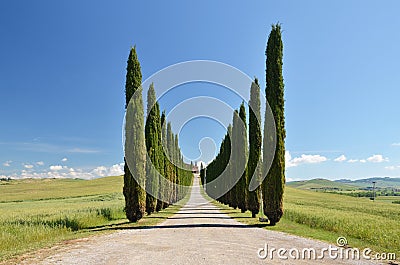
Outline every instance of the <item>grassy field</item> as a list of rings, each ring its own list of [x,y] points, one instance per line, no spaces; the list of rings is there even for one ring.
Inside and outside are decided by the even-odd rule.
[[[181,207],[173,205],[158,213],[152,214],[151,218],[145,217],[135,224],[128,223],[123,210],[124,206],[124,198],[122,194],[123,178],[119,177],[109,177],[92,180],[55,179],[37,180],[27,180],[13,181],[0,185],[0,261],[20,254],[51,245],[64,240],[88,236],[106,232],[109,227],[128,227],[146,225],[154,225],[175,213]]]
[[[326,241],[335,244],[337,238],[340,236],[346,237],[350,246],[362,249],[367,247],[377,252],[383,252],[396,253],[397,258],[400,259],[400,205],[389,203],[384,200],[378,200],[374,202],[366,198],[355,198],[341,195],[303,190],[289,187],[286,187],[284,198],[284,215],[280,222],[274,227],[267,226],[266,229],[281,231],[302,236]],[[257,219],[251,218],[251,213],[247,212],[243,214],[239,210],[235,210],[219,203],[214,202],[232,217],[242,222],[255,225],[262,225]]]
[[[13,180],[9,182],[0,182],[0,189],[1,193],[0,202],[10,202],[14,201],[16,202],[32,200],[42,200],[75,197],[113,193],[115,192],[122,193],[122,189],[123,181],[122,177],[108,177],[106,178],[100,178],[88,181],[80,179],[35,179]]]

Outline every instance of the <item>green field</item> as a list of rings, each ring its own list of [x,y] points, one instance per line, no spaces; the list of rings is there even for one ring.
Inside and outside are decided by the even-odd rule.
[[[100,178],[88,181],[80,179],[34,179],[14,180],[7,182],[4,181],[0,182],[0,192],[1,190],[0,202],[22,201],[33,200],[55,199],[60,198],[65,198],[85,196],[91,195],[106,194],[117,192],[122,193],[122,189],[123,181],[122,177],[107,177],[105,178]]]
[[[367,198],[357,198],[335,194],[297,189],[290,187],[286,187],[284,197],[284,215],[280,222],[274,227],[265,227],[268,229],[286,232],[302,236],[323,240],[335,244],[337,238],[340,236],[346,237],[351,247],[366,248],[368,247],[377,252],[383,252],[396,253],[396,257],[400,258],[400,205],[389,203],[384,200],[371,201]],[[255,225],[263,225],[257,219],[251,218],[251,212],[240,213],[240,210],[235,210],[219,203],[214,202],[231,216],[242,222]]]
[[[122,194],[123,178],[119,177],[109,177],[92,180],[53,179],[31,180],[15,180],[0,184],[0,261],[33,250],[51,245],[64,240],[82,237],[107,232],[107,228],[128,226],[153,225],[165,219],[176,212],[181,207],[173,205],[158,213],[152,214],[150,218],[145,217],[135,224],[128,223],[123,210],[125,201]]]

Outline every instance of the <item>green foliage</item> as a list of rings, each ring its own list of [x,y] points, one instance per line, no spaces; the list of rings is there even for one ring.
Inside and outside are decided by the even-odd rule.
[[[167,157],[166,152],[168,151],[167,140],[167,133],[166,116],[165,111],[163,111],[161,117],[161,127],[162,155],[162,159],[164,164],[163,177],[167,180],[169,180],[170,170],[169,161]],[[164,198],[164,200],[162,203],[162,207],[163,209],[169,206],[169,186],[168,184],[162,185],[161,183],[160,190],[160,198]]]
[[[282,70],[283,60],[283,44],[281,34],[281,28],[279,24],[272,25],[272,29],[268,39],[266,51],[266,98],[271,108],[274,117],[276,128],[276,136],[277,138],[275,154],[269,173],[263,172],[267,175],[263,183],[263,195],[264,211],[271,223],[273,225],[279,221],[283,213],[283,197],[285,181],[285,140],[286,134],[285,130],[284,107],[284,87]],[[270,135],[264,135],[264,141],[270,139]],[[264,161],[266,161],[266,155],[268,151],[264,149]],[[267,128],[264,128],[264,133],[268,132]],[[264,146],[268,145],[264,142]],[[267,122],[264,123],[266,127]]]
[[[126,101],[125,108],[127,108],[129,102],[136,91],[141,87],[142,77],[140,64],[137,56],[136,49],[136,45],[135,47],[131,48],[127,64],[126,83],[125,87],[125,91]]]
[[[146,173],[145,167],[146,161],[146,151],[144,131],[144,119],[141,81],[141,71],[135,48],[134,46],[130,52],[127,64],[127,70],[125,90],[126,96],[126,106],[127,110],[126,119],[126,130],[125,153],[129,153],[129,168],[125,156],[124,177],[124,183],[123,192],[126,204],[125,209],[127,217],[131,222],[135,222],[142,218],[146,208],[146,193],[144,189]]]
[[[163,158],[160,153],[161,143],[161,121],[159,107],[158,102],[156,102],[156,96],[153,83],[151,84],[148,91],[147,98],[147,116],[145,130],[146,149],[150,160],[146,162],[146,175],[147,173],[146,184],[147,190],[149,190],[151,194],[147,193],[146,196],[146,212],[149,214],[153,213],[157,207],[157,200],[152,194],[158,194],[159,190],[159,180],[156,171],[160,171],[161,165],[161,161]]]
[[[239,138],[239,114],[238,110],[235,110],[233,115],[232,132],[232,159],[232,176],[236,176],[237,173],[238,175],[240,170],[239,167],[239,163],[238,163],[240,155],[239,152],[239,142],[238,144]],[[235,209],[237,208],[239,204],[238,191],[238,182],[236,182],[231,191],[230,198],[230,203],[229,205]]]
[[[165,158],[163,148],[163,128],[162,126],[163,122],[163,118],[165,121],[165,113],[163,113],[160,117],[160,110],[158,102],[156,103],[158,110],[157,109],[159,118],[158,125],[158,139],[159,143],[157,151],[158,157],[158,168],[159,176],[158,195],[159,200],[158,198],[157,200],[156,211],[161,211],[159,210],[164,209],[164,201],[162,200],[165,190],[165,188],[162,180],[165,174]]]
[[[168,155],[167,160],[168,167],[167,176],[170,182],[168,189],[168,197],[170,202],[174,204],[175,198],[175,194],[174,190],[173,183],[175,183],[175,167],[173,164],[174,140],[174,136],[172,130],[171,124],[169,121],[167,124],[167,149]]]
[[[229,133],[231,133],[231,125],[228,126],[228,132],[225,136],[221,144],[220,150],[217,156],[207,167],[207,174],[206,178],[207,183],[211,183],[217,178],[224,180],[228,180],[227,182],[219,184],[224,187],[218,187],[215,185],[207,185],[207,194],[213,198],[217,199],[222,202],[228,203],[227,194],[220,197],[220,190],[222,189],[226,190],[226,187],[232,186],[229,182],[230,171],[230,167],[228,165],[229,160],[231,153],[231,144],[230,137]],[[201,173],[203,179],[204,177],[204,171],[202,168]]]
[[[251,178],[260,179],[261,176],[260,167],[257,168],[257,164],[261,164],[261,149],[262,141],[261,128],[260,121],[261,123],[260,104],[260,88],[256,77],[251,86],[249,107],[249,149],[248,172],[248,176],[249,182]],[[248,208],[252,213],[253,218],[258,214],[260,207],[260,187],[257,187],[254,191],[249,191],[248,196]]]
[[[248,157],[248,150],[246,113],[245,107],[243,102],[242,102],[239,113],[239,117],[241,122],[238,122],[237,127],[238,132],[237,147],[238,156],[237,157],[238,172],[242,172],[240,169],[244,168],[245,169],[240,178],[238,182],[236,191],[237,195],[238,208],[244,213],[247,209],[248,184],[246,161]]]
[[[205,171],[201,169],[201,179],[203,180],[204,176],[204,172],[206,172],[206,180],[207,184],[212,182],[218,178],[222,179],[224,181],[219,181],[214,185],[206,185],[208,195],[217,200],[234,208],[239,207],[243,212],[247,210],[247,193],[248,181],[246,165],[246,161],[248,154],[246,115],[244,103],[242,103],[240,107],[240,111],[235,110],[233,116],[233,126],[229,125],[227,133],[222,141],[218,155],[207,167]],[[228,190],[228,192],[221,196],[221,190]],[[241,174],[238,180],[236,175],[234,174]]]
[[[161,118],[162,130],[162,137],[161,141],[163,144],[164,149],[160,147],[160,157],[162,157],[164,172],[163,172],[165,179],[169,180],[165,186],[161,187],[163,190],[161,198],[164,198],[163,207],[167,207],[170,203],[174,203],[182,199],[187,195],[193,180],[192,167],[188,164],[184,163],[180,148],[179,147],[179,142],[178,135],[173,134],[171,123],[166,121],[165,112],[163,112]]]

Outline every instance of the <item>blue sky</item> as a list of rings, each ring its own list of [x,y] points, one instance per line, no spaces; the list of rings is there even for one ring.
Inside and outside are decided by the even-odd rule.
[[[172,64],[189,60],[215,60],[234,66],[251,77],[257,76],[265,89],[265,45],[271,24],[280,21],[283,29],[287,140],[287,176],[288,180],[321,177],[332,179],[383,176],[400,176],[400,109],[398,103],[400,97],[399,52],[400,41],[398,12],[400,5],[399,1],[255,1],[248,3],[241,1],[160,1],[156,2],[142,1],[16,1],[0,1],[0,113],[1,117],[0,138],[0,175],[18,177],[86,177],[101,176],[120,172],[123,159],[122,142],[122,123],[124,115],[124,91],[126,60],[131,46],[136,45],[144,79]],[[180,135],[182,150],[187,157],[198,157],[198,142],[205,137],[209,137],[219,144],[225,132],[218,123],[204,119],[198,119],[187,123]],[[220,98],[234,107],[239,106],[241,99],[221,88],[210,85],[193,84],[178,88],[160,100],[162,107],[170,112],[180,94],[182,98],[192,97],[193,93]],[[212,155],[210,141],[205,141],[202,160],[208,160]]]

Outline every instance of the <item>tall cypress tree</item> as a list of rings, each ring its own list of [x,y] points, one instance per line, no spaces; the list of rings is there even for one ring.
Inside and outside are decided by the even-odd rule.
[[[175,183],[175,167],[173,163],[174,151],[174,136],[172,130],[171,124],[169,121],[167,124],[167,143],[168,155],[167,159],[168,167],[168,178],[170,182],[169,181],[168,194],[169,202],[174,203],[175,193],[174,187],[173,183]]]
[[[260,123],[261,122],[260,105],[260,88],[256,77],[251,86],[249,107],[249,149],[248,172],[248,179],[255,178],[259,179],[261,176],[259,168],[258,168],[256,173],[257,164],[260,160],[261,156],[261,151],[262,139]],[[253,219],[259,211],[260,207],[260,187],[257,187],[256,189],[248,193],[248,208],[252,213]]]
[[[126,138],[125,145],[125,156],[124,177],[124,183],[123,192],[125,199],[125,207],[126,215],[129,221],[135,222],[142,218],[146,207],[146,193],[144,189],[146,172],[145,168],[146,160],[146,151],[144,131],[144,116],[141,84],[142,80],[141,70],[135,47],[131,48],[127,63],[127,69],[125,90],[126,100],[125,108],[127,109],[125,134]]]
[[[232,161],[232,175],[236,180],[236,174],[239,174],[238,163],[239,152],[238,147],[238,141],[239,137],[238,132],[238,127],[239,117],[238,110],[235,110],[233,114],[232,131],[232,140],[231,138],[232,146],[232,155],[231,153]],[[232,188],[230,191],[230,202],[229,206],[234,208],[235,210],[238,206],[238,184],[236,181],[236,183]]]
[[[164,195],[165,190],[163,181],[162,177],[163,178],[165,174],[165,160],[163,150],[163,141],[162,134],[163,136],[162,121],[162,114],[160,117],[160,108],[158,102],[156,102],[156,113],[158,113],[158,132],[159,132],[158,136],[159,144],[157,152],[158,154],[158,164],[159,178],[158,197],[157,202],[156,211],[160,211],[164,206],[164,201],[162,200]],[[165,120],[165,115],[164,118]]]
[[[157,194],[158,197],[159,181],[156,171],[160,171],[160,162],[161,158],[159,153],[159,149],[161,142],[161,135],[160,116],[158,104],[156,101],[156,96],[153,83],[152,83],[149,88],[147,96],[147,116],[145,129],[145,133],[146,147],[149,161],[146,162],[146,171],[147,175],[146,182],[146,188],[151,194],[148,193],[146,196],[146,212],[149,214],[153,213],[156,209],[157,204],[157,200],[152,194]]]
[[[279,221],[283,214],[283,197],[285,181],[285,140],[286,134],[285,130],[284,109],[284,87],[282,70],[283,60],[283,45],[280,24],[273,25],[268,39],[266,51],[266,98],[271,108],[275,120],[276,128],[276,146],[275,155],[270,169],[263,183],[263,192],[264,212],[269,219],[271,225],[275,225]],[[269,145],[265,144],[270,140],[270,135],[264,135],[264,147]],[[267,161],[268,151],[264,149],[264,161]],[[264,134],[268,132],[267,123],[265,121]]]
[[[232,133],[233,128],[231,124],[229,124],[228,129],[227,136],[228,134],[228,139],[227,143],[228,145],[227,149],[230,151],[226,153],[227,168],[226,168],[228,176],[232,176],[233,168],[234,168],[233,161],[231,158],[233,154],[234,150],[233,145],[233,136],[232,138],[233,131]],[[232,188],[228,190],[228,191],[225,195],[225,202],[223,203],[230,205],[232,204]],[[227,178],[226,181],[225,188],[227,189],[231,187],[232,181],[231,183],[231,178]]]
[[[175,191],[174,198],[175,202],[178,201],[179,195],[178,185],[180,184],[180,178],[179,165],[180,153],[178,139],[178,134],[174,135],[174,159],[173,163],[175,164],[174,169],[175,167],[175,183],[177,184],[175,187]]]
[[[239,136],[238,141],[238,168],[243,169],[244,167],[244,171],[242,174],[238,183],[238,187],[237,191],[238,195],[238,208],[240,208],[243,213],[247,210],[248,184],[247,169],[246,164],[246,160],[248,156],[247,128],[246,114],[246,110],[243,101],[239,111],[239,117],[242,122],[238,123]]]
[[[168,149],[167,142],[167,131],[166,118],[165,109],[162,113],[161,118],[161,141],[162,145],[161,148],[161,152],[163,159],[163,167],[164,165],[163,177],[167,180],[169,180],[169,161],[166,155],[167,149]],[[165,182],[165,185],[161,185],[160,192],[160,198],[163,198],[162,207],[163,209],[169,206],[169,187],[168,182]]]

